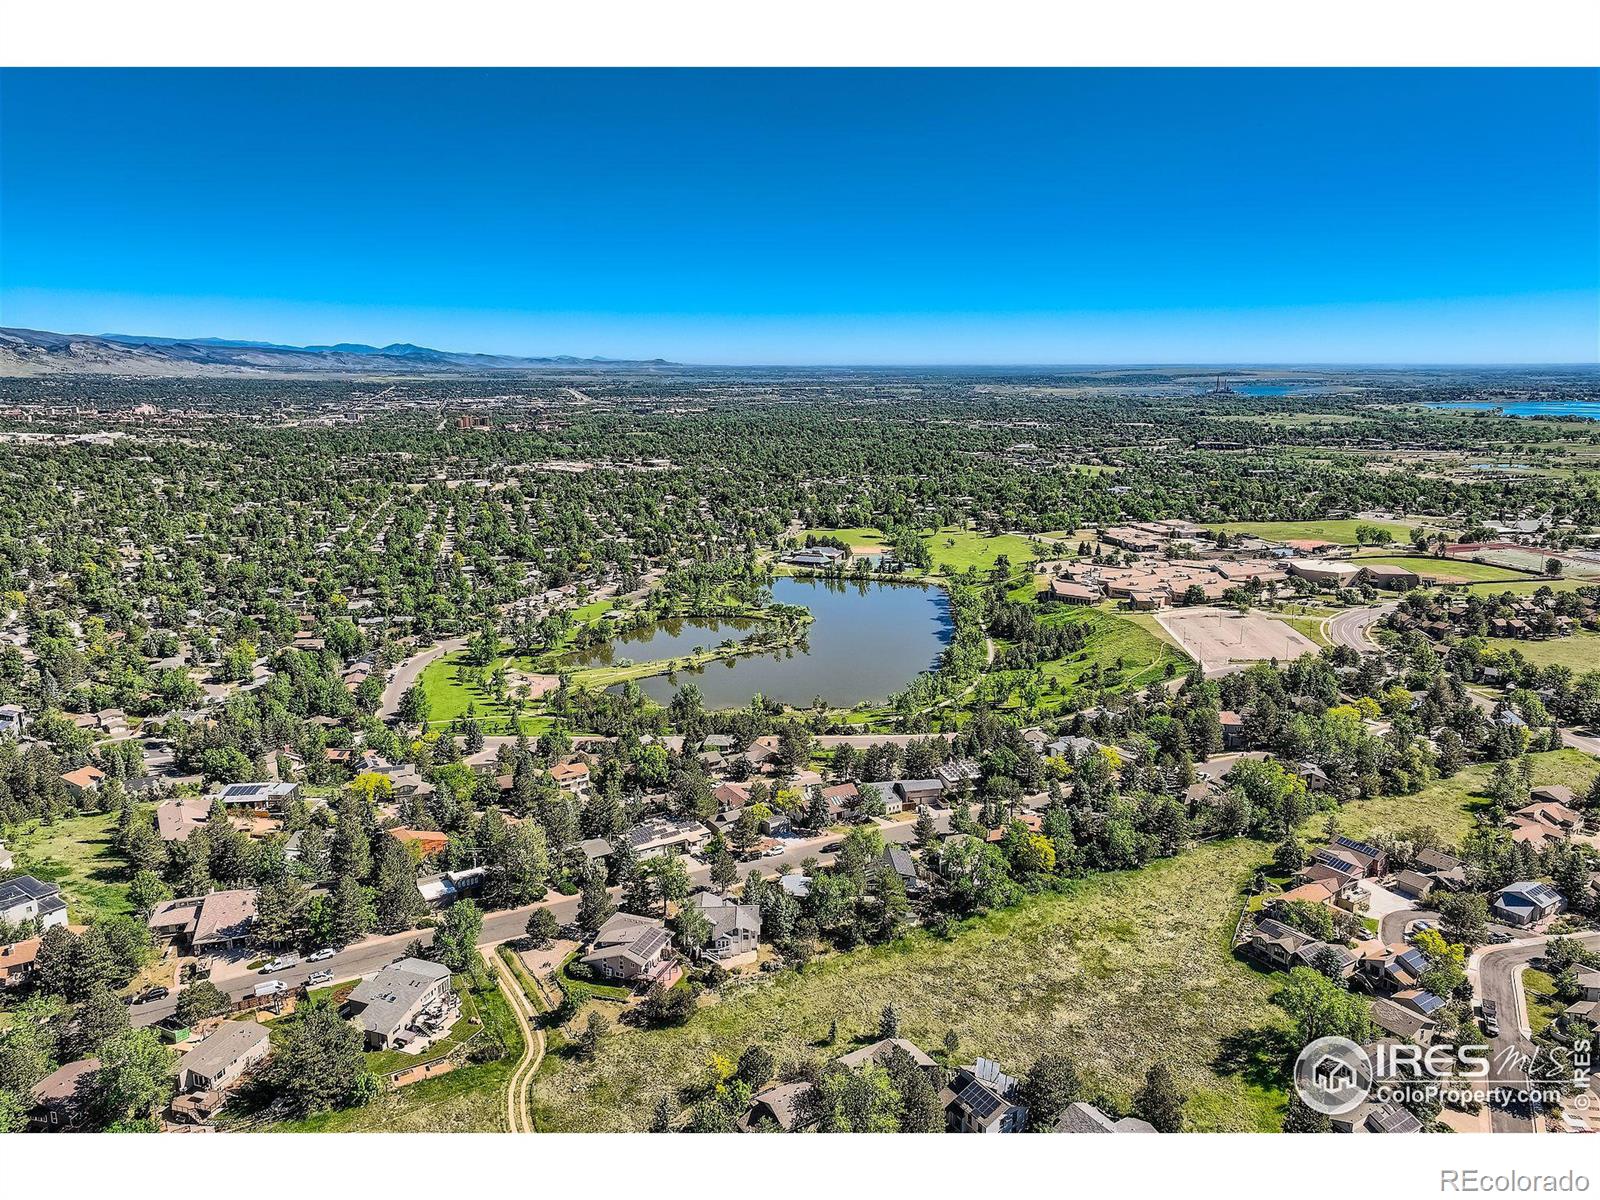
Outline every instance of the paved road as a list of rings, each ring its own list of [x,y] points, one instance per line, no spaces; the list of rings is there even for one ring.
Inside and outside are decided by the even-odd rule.
[[[1527,1031],[1527,1019],[1521,984],[1521,970],[1542,954],[1547,937],[1539,936],[1500,946],[1487,947],[1474,954],[1468,974],[1476,974],[1475,998],[1494,1000],[1497,1011],[1498,1035],[1490,1040],[1494,1077],[1509,1088],[1525,1086],[1528,1078],[1525,1066],[1536,1050]],[[1526,1103],[1512,1102],[1491,1107],[1491,1131],[1496,1132],[1534,1132],[1534,1113]],[[1579,940],[1590,946],[1600,946],[1600,932],[1576,935]]]
[[[1583,731],[1571,726],[1557,726],[1563,745],[1600,758],[1600,736],[1590,731]],[[1469,687],[1467,694],[1470,701],[1485,713],[1492,714],[1501,697],[1494,695],[1487,695]]]
[[[1350,609],[1339,613],[1329,618],[1326,628],[1327,639],[1335,646],[1345,646],[1360,652],[1375,652],[1381,648],[1371,640],[1370,631],[1377,622],[1397,607],[1397,602],[1387,602],[1381,604]]]
[[[393,718],[397,713],[402,695],[417,681],[428,666],[442,657],[466,646],[468,639],[464,636],[445,640],[404,660],[395,667],[386,684],[377,713],[378,719],[387,720]]]
[[[1407,927],[1415,921],[1428,920],[1438,923],[1442,918],[1438,912],[1416,909],[1403,909],[1387,914],[1381,918],[1379,936],[1385,945],[1393,945],[1403,942]]]
[[[320,970],[330,971],[334,981],[345,981],[376,972],[400,956],[412,940],[431,945],[432,929],[365,938],[321,963],[304,963],[269,976],[245,971],[240,964],[223,964],[213,970],[212,982],[233,999],[248,997],[258,984],[274,978],[293,987],[305,982],[310,975]],[[485,913],[479,945],[486,948],[524,937],[528,918],[536,907],[548,908],[563,925],[576,919],[580,897],[552,894],[537,904]],[[789,840],[783,853],[740,865],[741,878],[758,864],[766,876],[777,875],[782,867],[797,869],[804,858],[814,858],[822,865],[831,865],[835,856],[820,849],[843,836],[829,833],[810,838]],[[131,1007],[130,1014],[134,1026],[152,1025],[176,1010],[177,991],[164,1000]],[[879,823],[885,842],[904,844],[914,837],[914,821]],[[710,867],[696,862],[688,871],[691,887],[710,886]],[[949,832],[951,812],[938,809],[934,815],[939,832]]]

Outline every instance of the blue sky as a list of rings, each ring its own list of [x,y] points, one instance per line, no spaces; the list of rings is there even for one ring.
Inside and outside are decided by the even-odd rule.
[[[410,341],[449,349],[642,357],[725,363],[1436,362],[1596,361],[1600,344],[1600,71],[187,71],[7,71],[0,75],[0,324],[70,331],[257,338],[292,343]]]

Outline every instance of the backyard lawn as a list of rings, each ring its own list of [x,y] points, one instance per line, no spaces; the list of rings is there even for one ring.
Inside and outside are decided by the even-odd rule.
[[[1530,967],[1523,972],[1522,979],[1530,1032],[1536,1037],[1549,1027],[1567,1006],[1556,995],[1555,979],[1547,973]]]
[[[367,1105],[324,1113],[304,1120],[280,1122],[264,1128],[264,1132],[502,1132],[506,1109],[505,1096],[510,1077],[522,1053],[523,1044],[519,1028],[500,989],[492,985],[471,995],[484,1022],[486,1035],[498,1032],[506,1048],[506,1055],[495,1062],[464,1066],[450,1073],[386,1093]]]
[[[32,822],[11,829],[4,843],[14,853],[17,870],[60,885],[68,904],[69,921],[80,924],[92,917],[105,917],[131,912],[125,864],[112,845],[117,819],[113,813],[73,816],[48,825]]]

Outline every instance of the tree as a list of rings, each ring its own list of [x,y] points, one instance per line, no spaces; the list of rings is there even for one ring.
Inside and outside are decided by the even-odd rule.
[[[1331,1122],[1328,1116],[1311,1108],[1296,1096],[1292,1096],[1283,1122],[1283,1131],[1287,1133],[1325,1133],[1331,1129]]]
[[[615,911],[615,906],[607,889],[603,875],[597,871],[591,870],[585,878],[582,886],[577,921],[586,939],[593,937],[604,923]]]
[[[1481,945],[1488,937],[1489,908],[1486,897],[1480,893],[1461,892],[1444,895],[1437,903],[1444,933],[1450,941],[1467,946]]]
[[[275,1053],[267,1073],[272,1088],[291,1113],[302,1116],[365,1102],[377,1093],[378,1085],[367,1064],[361,1035],[326,998],[299,1005]]]
[[[97,1054],[100,1046],[110,1038],[131,1028],[129,1008],[118,996],[102,984],[96,984],[74,1011],[74,1025],[69,1044],[69,1052],[74,1059],[88,1058]]]
[[[176,1008],[177,1018],[182,1025],[188,1027],[201,1020],[227,1012],[231,1007],[231,1001],[214,983],[208,979],[198,981],[183,988],[179,995]]]
[[[548,948],[559,933],[559,924],[552,911],[547,907],[535,907],[530,915],[525,928],[526,935],[534,946],[541,949]]]
[[[175,1086],[171,1055],[154,1031],[147,1029],[127,1029],[108,1038],[99,1048],[100,1066],[89,1085],[89,1109],[100,1128],[147,1127],[153,1116],[172,1096]]]
[[[931,811],[925,807],[918,815],[913,832],[917,844],[922,847],[930,846],[937,839],[937,826]]]
[[[1029,1108],[1029,1128],[1036,1130],[1051,1129],[1067,1105],[1078,1099],[1082,1087],[1074,1065],[1064,1054],[1048,1051],[1039,1057],[1022,1080],[1019,1089],[1019,1100]]]
[[[597,1057],[601,1042],[609,1027],[604,1017],[597,1010],[590,1010],[583,1030],[577,1039],[576,1045],[579,1056],[586,1061],[592,1061]]]
[[[1361,998],[1353,995],[1316,971],[1306,967],[1296,967],[1289,972],[1273,1001],[1297,1021],[1300,1043],[1304,1045],[1324,1036],[1342,1036],[1360,1044],[1368,1040],[1371,1029],[1367,1006]]]
[[[1181,1132],[1183,1121],[1183,1108],[1187,1098],[1178,1089],[1169,1067],[1164,1063],[1159,1062],[1152,1065],[1147,1072],[1142,1086],[1133,1097],[1134,1113],[1163,1133]]]
[[[477,975],[480,971],[481,959],[476,945],[482,931],[483,917],[476,904],[470,900],[458,900],[446,910],[443,921],[436,931],[432,947],[432,958],[453,973]]]
[[[341,875],[334,887],[328,940],[337,947],[346,946],[362,937],[372,928],[374,913],[368,892],[350,875]]]
[[[897,1011],[893,1005],[884,1005],[880,1015],[879,1036],[880,1040],[889,1039],[897,1039],[899,1035],[899,1020]]]
[[[140,870],[129,885],[129,898],[135,909],[140,915],[147,918],[159,903],[172,897],[172,890],[154,870]]]
[[[431,714],[431,702],[426,692],[420,684],[414,684],[403,692],[396,712],[401,721],[408,725],[421,726],[427,725]]]
[[[379,853],[373,907],[377,927],[382,933],[391,934],[410,929],[427,910],[417,887],[415,870],[406,847],[394,837],[385,837]]]
[[[754,1090],[758,1090],[772,1078],[776,1068],[775,1060],[772,1054],[760,1045],[752,1044],[741,1054],[735,1076]]]

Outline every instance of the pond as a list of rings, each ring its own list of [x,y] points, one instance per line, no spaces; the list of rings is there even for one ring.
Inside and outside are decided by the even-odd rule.
[[[1426,407],[1443,410],[1470,411],[1484,411],[1499,410],[1505,415],[1511,417],[1543,417],[1600,420],[1600,401],[1537,401],[1490,401],[1429,402]]]
[[[654,700],[665,705],[685,683],[693,682],[701,691],[705,706],[714,709],[743,707],[755,693],[795,707],[806,707],[818,696],[835,708],[884,699],[933,666],[953,634],[944,589],[911,584],[841,582],[783,577],[773,583],[774,602],[807,607],[813,617],[802,644],[774,652],[709,663],[703,669],[639,680],[639,687]],[[641,662],[684,655],[698,647],[710,649],[726,639],[741,640],[754,625],[749,621],[667,621],[613,642],[611,648],[587,652],[581,666],[623,658]]]

